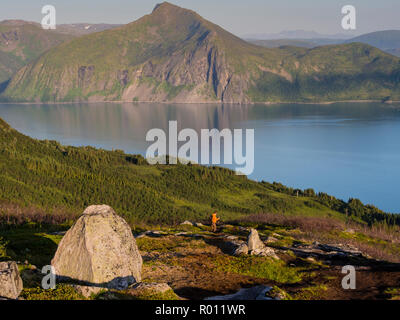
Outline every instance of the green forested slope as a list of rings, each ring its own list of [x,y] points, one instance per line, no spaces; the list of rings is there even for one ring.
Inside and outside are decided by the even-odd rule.
[[[362,205],[358,200],[352,200],[347,203],[324,194],[315,195],[312,190],[298,191],[287,188],[279,184],[259,183],[237,175],[232,171],[217,167],[205,167],[197,165],[169,165],[151,166],[140,156],[127,155],[120,151],[108,151],[85,147],[80,148],[63,146],[56,142],[34,140],[17,132],[0,119],[0,214],[2,214],[2,205],[15,204],[21,207],[39,208],[50,214],[64,210],[70,212],[80,213],[87,205],[104,203],[113,207],[131,222],[160,223],[174,223],[189,219],[201,219],[208,218],[211,211],[216,210],[226,219],[257,213],[268,213],[330,217],[344,220],[347,214],[351,219],[371,223],[385,220],[388,224],[400,223],[397,216],[384,214],[376,208]]]

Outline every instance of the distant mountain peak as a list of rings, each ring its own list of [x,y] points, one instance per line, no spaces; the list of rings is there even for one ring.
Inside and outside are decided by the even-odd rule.
[[[151,16],[156,16],[160,15],[161,16],[172,17],[176,18],[178,16],[183,15],[187,15],[187,14],[195,16],[199,18],[200,16],[194,11],[172,4],[168,2],[164,2],[157,4],[154,8],[151,14]]]
[[[152,13],[156,12],[159,8],[168,3],[166,2],[162,2],[164,3],[160,3],[156,4],[152,12]]]
[[[157,3],[152,12],[152,13],[164,11],[177,10],[186,10],[180,7],[175,5],[168,2]]]

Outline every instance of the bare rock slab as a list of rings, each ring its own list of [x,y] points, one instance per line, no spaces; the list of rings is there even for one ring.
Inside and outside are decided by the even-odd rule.
[[[90,285],[95,286],[117,289],[124,289],[134,283],[141,281],[142,258],[140,254],[130,228],[124,219],[117,215],[113,209],[106,205],[97,205],[88,207],[74,225],[67,232],[61,241],[52,262],[54,268],[58,277]]]
[[[23,283],[19,273],[18,267],[15,261],[8,261],[6,262],[0,262],[0,297],[10,299],[17,299],[23,288]]]
[[[210,297],[203,299],[206,300],[273,300],[272,298],[268,297],[267,298],[267,294],[272,288],[268,286],[262,285],[260,285],[255,287],[249,288],[243,288],[241,289],[237,292],[233,294],[217,296]]]

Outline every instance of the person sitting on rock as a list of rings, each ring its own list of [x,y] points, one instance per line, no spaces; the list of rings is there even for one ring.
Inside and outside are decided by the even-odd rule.
[[[215,211],[212,215],[211,220],[212,232],[216,232],[217,230],[217,222],[221,219],[217,217],[217,213]]]

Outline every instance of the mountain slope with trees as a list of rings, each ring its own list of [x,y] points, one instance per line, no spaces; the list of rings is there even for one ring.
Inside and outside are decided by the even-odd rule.
[[[65,101],[157,101],[184,102],[214,102],[237,103],[294,101],[314,102],[319,101],[383,99],[400,100],[400,60],[371,46],[358,43],[326,46],[310,49],[293,47],[265,48],[251,44],[235,36],[191,11],[165,2],[156,6],[152,13],[130,24],[77,38],[45,53],[37,60],[22,69],[14,76],[1,98],[8,101],[34,101],[38,102]]]
[[[312,189],[302,191],[288,188],[278,183],[257,182],[235,174],[235,172],[221,167],[206,167],[198,165],[149,165],[143,157],[136,155],[129,155],[119,151],[108,151],[87,147],[73,147],[63,146],[54,141],[39,141],[20,134],[0,119],[0,213],[5,218],[10,214],[18,212],[15,207],[52,216],[57,219],[56,212],[61,213],[67,216],[72,213],[79,213],[90,204],[106,203],[113,207],[132,223],[150,223],[171,224],[181,222],[187,219],[207,219],[212,211],[217,210],[225,219],[242,217],[247,215],[272,213],[288,215],[326,217],[343,221],[348,220],[365,224],[400,225],[400,215],[387,214],[372,206],[364,206],[357,198],[345,202],[323,193],[316,194]]]

